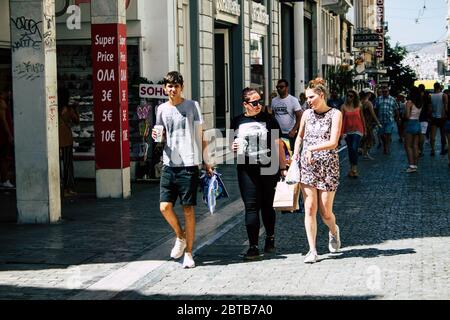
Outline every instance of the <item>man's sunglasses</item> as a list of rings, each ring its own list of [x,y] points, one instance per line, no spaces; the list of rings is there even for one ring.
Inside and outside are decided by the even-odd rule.
[[[261,100],[257,100],[255,101],[247,102],[247,103],[252,105],[254,107],[258,107],[256,106],[262,105],[263,101]]]

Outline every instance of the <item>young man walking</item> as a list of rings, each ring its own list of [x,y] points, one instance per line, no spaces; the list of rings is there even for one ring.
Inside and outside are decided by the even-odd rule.
[[[272,101],[271,106],[272,111],[282,131],[282,137],[289,140],[291,149],[293,151],[298,130],[300,125],[300,121],[304,110],[302,110],[301,106],[297,98],[289,94],[289,84],[287,80],[281,78],[276,86],[277,90],[279,96],[274,98]]]
[[[203,141],[202,116],[198,102],[185,99],[182,96],[184,81],[182,75],[175,71],[168,73],[164,79],[164,88],[169,97],[169,101],[159,106],[157,110],[156,125],[152,131],[152,136],[155,141],[159,141],[162,133],[164,144],[163,161],[164,165],[161,173],[160,188],[160,210],[164,217],[176,234],[176,241],[170,255],[175,259],[181,258],[184,254],[183,268],[195,268],[195,263],[192,255],[195,236],[195,207],[197,203],[197,196],[199,172],[199,166],[202,162],[202,154],[206,159],[208,154],[206,141]],[[183,230],[174,210],[174,206],[178,197],[183,208],[185,220],[185,229]],[[213,167],[204,161],[204,168],[209,176],[213,174]]]
[[[375,104],[378,113],[378,117],[382,127],[379,131],[383,143],[384,153],[386,155],[390,154],[390,150],[391,138],[394,128],[395,120],[399,118],[399,107],[396,100],[390,95],[389,88],[386,86],[382,86],[382,96],[378,97]]]

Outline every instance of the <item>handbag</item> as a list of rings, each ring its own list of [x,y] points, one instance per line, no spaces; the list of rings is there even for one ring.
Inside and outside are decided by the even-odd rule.
[[[273,204],[273,208],[277,211],[295,211],[299,209],[299,203],[300,185],[299,183],[293,184],[288,184],[285,179],[281,179],[277,184]]]

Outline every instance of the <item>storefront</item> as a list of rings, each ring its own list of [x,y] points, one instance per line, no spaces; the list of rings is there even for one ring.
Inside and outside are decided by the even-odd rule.
[[[293,4],[289,3],[281,3],[281,30],[282,52],[282,77],[288,81],[290,85],[289,89],[289,93],[295,96],[295,85],[296,81],[295,68],[292,66],[295,66],[295,34],[297,31],[294,26],[294,11]],[[303,32],[303,29],[298,31]]]

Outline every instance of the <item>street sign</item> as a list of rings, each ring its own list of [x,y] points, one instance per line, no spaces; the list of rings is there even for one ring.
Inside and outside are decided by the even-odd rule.
[[[365,47],[378,47],[380,40],[380,35],[375,33],[368,33],[366,34],[354,34],[354,47],[358,48]]]

